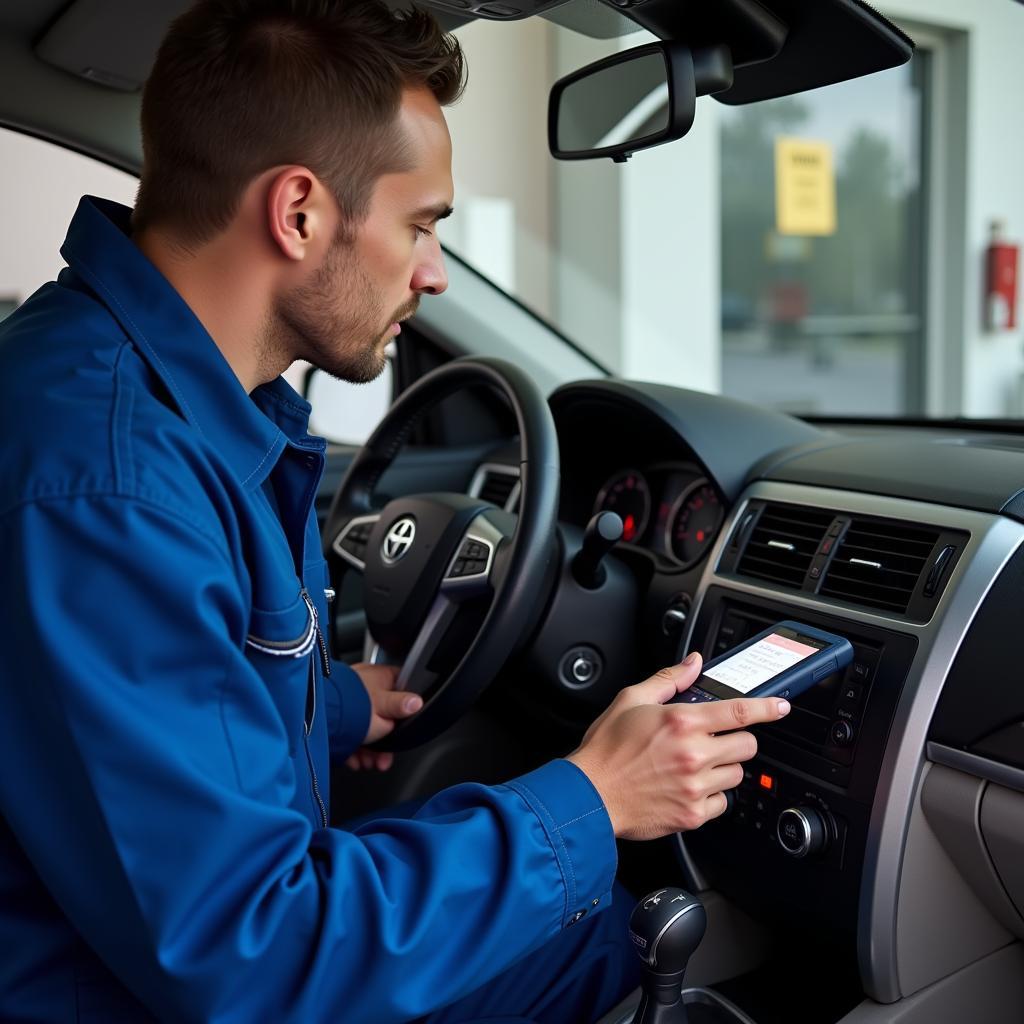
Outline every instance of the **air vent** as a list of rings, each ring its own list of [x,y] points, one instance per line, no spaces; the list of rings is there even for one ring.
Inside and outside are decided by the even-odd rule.
[[[508,511],[514,511],[519,495],[519,468],[495,463],[485,463],[479,467],[471,483],[469,492],[472,497],[478,497]]]
[[[813,559],[834,518],[834,513],[817,509],[779,503],[769,503],[762,512],[752,532],[737,569],[739,574],[800,589]]]
[[[830,564],[820,590],[821,595],[902,614],[906,612],[921,576],[940,536],[940,530],[888,520],[854,516]]]

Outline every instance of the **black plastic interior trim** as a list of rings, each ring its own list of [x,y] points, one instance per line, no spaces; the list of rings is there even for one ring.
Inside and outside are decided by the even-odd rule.
[[[931,724],[929,740],[972,753],[984,754],[984,740],[1024,719],[1024,689],[1019,684],[1021,606],[1024,593],[1024,551],[1018,550],[994,582],[979,610],[951,666]]]
[[[789,95],[864,76],[902,65],[911,59],[915,48],[912,40],[886,18],[860,0],[761,0],[775,16],[789,26],[789,33],[782,51],[769,62],[737,69],[734,87],[715,96],[721,102],[736,105]]]
[[[748,479],[750,468],[778,450],[810,442],[821,437],[821,432],[808,424],[776,412],[759,408],[730,398],[658,384],[610,379],[569,383],[556,390],[549,400],[555,417],[559,419],[559,410],[588,400],[606,403],[611,408],[642,410],[674,432],[684,444],[690,447],[729,505],[738,499]],[[635,444],[643,448],[646,439],[638,437]]]

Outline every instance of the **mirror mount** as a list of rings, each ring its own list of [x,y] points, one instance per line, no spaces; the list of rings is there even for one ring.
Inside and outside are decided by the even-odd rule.
[[[694,123],[697,97],[724,91],[733,84],[733,63],[729,48],[722,44],[692,48],[682,43],[662,41],[634,48],[597,61],[562,78],[552,87],[549,104],[548,130],[550,151],[556,159],[573,160],[607,157],[622,164],[635,152],[681,138],[687,134]],[[649,69],[654,56],[662,57],[665,69],[656,89],[650,90],[649,72],[637,75],[644,81],[633,110],[611,117],[604,132],[594,138],[602,143],[589,148],[565,140],[574,133],[566,125],[570,118],[567,109],[578,119],[590,117],[599,123],[598,113],[607,105],[601,87],[617,89],[628,84],[629,65]],[[659,89],[664,89],[667,109],[663,116],[664,127],[645,133],[638,124],[639,135],[631,135],[628,126],[634,114],[655,98]],[[565,102],[565,92],[572,89],[571,105]],[[610,104],[616,110],[621,104]]]

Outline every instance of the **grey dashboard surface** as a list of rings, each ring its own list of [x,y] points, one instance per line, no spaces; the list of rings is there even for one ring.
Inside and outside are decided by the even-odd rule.
[[[756,475],[763,479],[872,493],[974,510],[1004,514],[1024,521],[1024,504],[1020,497],[1024,482],[1024,439],[1013,436],[966,436],[938,432],[893,429],[863,434],[833,434],[819,443],[785,453],[774,462],[762,465]]]

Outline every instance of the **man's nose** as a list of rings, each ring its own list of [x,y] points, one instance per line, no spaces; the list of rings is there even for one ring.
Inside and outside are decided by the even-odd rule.
[[[435,237],[434,244],[417,265],[414,271],[411,283],[411,289],[416,293],[438,295],[447,290],[448,280],[444,260],[444,255],[439,243]]]

